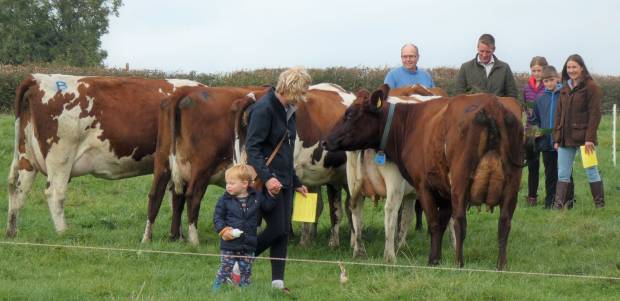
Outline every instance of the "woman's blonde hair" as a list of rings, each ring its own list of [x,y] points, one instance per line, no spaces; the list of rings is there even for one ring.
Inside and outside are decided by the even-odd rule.
[[[308,88],[311,82],[311,77],[306,70],[302,67],[293,67],[282,72],[279,77],[276,87],[276,92],[288,100],[291,104],[295,104],[299,101],[303,101]]]
[[[250,166],[246,164],[237,164],[225,170],[225,179],[236,179],[242,181],[246,181],[251,184],[256,175],[255,170]]]

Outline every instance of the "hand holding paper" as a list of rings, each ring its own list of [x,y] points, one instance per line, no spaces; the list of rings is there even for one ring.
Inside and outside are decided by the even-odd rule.
[[[307,193],[305,198],[300,192],[296,192],[294,198],[292,221],[315,223],[316,221],[317,193]]]
[[[583,165],[584,168],[588,168],[594,166],[598,164],[596,153],[593,146],[591,152],[588,152],[586,146],[581,146],[580,148],[582,161]]]

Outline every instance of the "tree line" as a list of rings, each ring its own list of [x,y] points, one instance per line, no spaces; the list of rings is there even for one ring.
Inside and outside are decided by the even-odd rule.
[[[19,65],[33,63],[50,63],[74,66],[101,66],[108,53],[101,49],[101,38],[108,30],[110,16],[117,16],[123,0],[0,0],[0,64],[7,65]]]

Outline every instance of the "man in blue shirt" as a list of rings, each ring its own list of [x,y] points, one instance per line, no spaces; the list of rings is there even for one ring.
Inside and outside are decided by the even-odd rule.
[[[389,71],[385,78],[384,83],[393,89],[395,88],[411,86],[416,84],[420,84],[428,88],[434,87],[434,83],[429,72],[417,67],[417,63],[419,59],[419,55],[418,46],[411,44],[405,44],[401,49],[401,54],[402,66]]]

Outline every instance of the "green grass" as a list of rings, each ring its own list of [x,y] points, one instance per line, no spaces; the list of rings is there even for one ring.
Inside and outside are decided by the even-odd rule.
[[[270,290],[270,266],[266,260],[257,260],[254,266],[253,285],[245,290],[226,288],[214,296],[209,290],[219,263],[216,257],[175,255],[0,244],[0,300],[91,300],[95,299],[116,300],[251,300],[291,299]],[[544,276],[405,268],[346,265],[349,281],[344,287],[339,284],[339,270],[338,265],[290,262],[287,266],[285,282],[299,300],[592,300],[617,300],[620,296],[620,281]],[[607,207],[602,210],[594,210],[585,175],[578,159],[575,166],[576,195],[578,202],[573,210],[564,212],[542,210],[540,206],[532,208],[525,206],[526,170],[524,174],[519,202],[513,221],[508,248],[509,270],[532,272],[620,277],[620,195],[619,170],[611,165],[610,117],[606,115],[599,131],[599,160],[605,185]],[[154,230],[154,243],[144,245],[140,243],[146,219],[146,195],[150,187],[151,176],[115,181],[100,180],[89,176],[72,179],[65,204],[69,230],[63,235],[55,234],[43,192],[45,179],[40,174],[20,215],[17,239],[0,241],[158,250],[198,253],[218,253],[217,238],[210,221],[215,199],[222,191],[219,187],[210,187],[203,202],[199,228],[201,243],[197,248],[182,242],[170,242],[167,238],[170,216],[169,204],[166,198]],[[304,248],[297,246],[298,237],[294,238],[289,247],[289,257],[295,258],[372,263],[382,263],[384,239],[383,228],[383,210],[367,201],[364,214],[365,224],[364,237],[368,258],[352,259],[346,221],[341,226],[341,248],[333,250],[327,247],[329,218],[326,213],[321,217],[318,238],[313,246]],[[494,270],[497,255],[497,210],[493,213],[479,212],[474,208],[468,212],[468,233],[464,252],[466,269]],[[398,253],[398,264],[426,266],[429,243],[427,233],[410,230],[406,249]],[[0,115],[0,187],[6,190],[6,179],[13,149],[13,116]],[[446,235],[444,239],[442,268],[455,268],[453,252]],[[7,201],[0,202],[0,221],[6,222]],[[545,195],[542,186],[538,195]],[[299,225],[294,225],[298,234]]]

